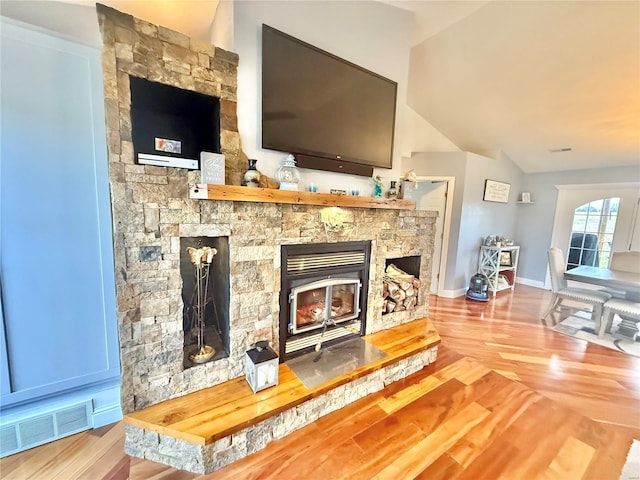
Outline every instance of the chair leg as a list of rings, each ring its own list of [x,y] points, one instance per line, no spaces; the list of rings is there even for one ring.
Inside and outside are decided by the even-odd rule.
[[[594,304],[592,308],[592,312],[591,317],[595,324],[595,331],[599,338],[600,337],[604,336],[604,328],[606,327],[606,323],[603,318],[603,305],[599,304]]]
[[[546,318],[551,312],[555,310],[561,301],[562,299],[556,294],[558,293],[553,293],[549,306],[543,315],[542,318]]]
[[[605,308],[602,317],[601,324],[596,323],[597,328],[596,329],[599,338],[603,338],[606,332],[610,331],[614,314],[611,310]]]

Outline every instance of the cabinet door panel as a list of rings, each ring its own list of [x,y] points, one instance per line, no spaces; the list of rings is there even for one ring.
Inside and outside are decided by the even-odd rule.
[[[1,110],[2,114],[0,189],[2,227],[0,252],[6,341],[13,392],[43,389],[40,393],[118,376],[117,346],[111,238],[103,109],[101,87],[100,54],[98,50],[39,33],[3,25]]]

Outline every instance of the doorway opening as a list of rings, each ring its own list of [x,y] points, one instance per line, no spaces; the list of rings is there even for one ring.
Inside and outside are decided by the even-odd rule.
[[[451,222],[451,216],[454,195],[455,177],[447,176],[418,176],[417,181],[417,188],[411,195],[416,201],[416,208],[420,210],[429,210],[438,212],[431,265],[431,285],[429,293],[448,297],[445,291],[446,268]]]

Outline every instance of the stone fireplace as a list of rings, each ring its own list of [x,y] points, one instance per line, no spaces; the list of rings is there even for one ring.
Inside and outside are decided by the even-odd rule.
[[[421,256],[419,278],[424,281],[420,292],[428,292],[435,219],[435,212],[365,208],[342,208],[343,225],[327,230],[322,220],[325,207],[316,206],[199,199],[190,197],[190,190],[199,180],[199,172],[136,163],[132,139],[130,78],[137,77],[212,96],[220,99],[220,148],[226,159],[226,184],[239,185],[247,156],[242,153],[236,118],[236,81],[237,55],[98,4],[98,14],[104,42],[103,59],[107,135],[114,230],[114,248],[122,382],[120,387],[124,414],[244,375],[244,352],[258,340],[268,340],[277,352],[281,347],[280,318],[281,262],[283,246],[361,242],[369,243],[368,278],[364,280],[366,294],[360,305],[366,325],[360,333],[374,333],[427,315],[428,294],[420,294],[415,309],[382,316],[382,283],[387,258]],[[228,253],[228,301],[221,303],[228,329],[223,335],[224,355],[204,364],[185,366],[185,325],[181,257],[186,244],[194,239],[226,237]]]

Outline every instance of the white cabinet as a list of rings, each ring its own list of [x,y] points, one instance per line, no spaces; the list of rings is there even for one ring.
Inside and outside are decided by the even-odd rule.
[[[101,54],[99,50],[0,17],[0,63],[2,128],[0,132],[0,361],[0,457],[91,427],[113,422],[121,418],[119,396],[120,372],[106,142]]]
[[[509,289],[513,290],[517,271],[519,252],[519,246],[507,246],[503,247],[491,246],[481,246],[479,257],[479,272],[485,275],[489,282],[489,289],[495,296],[498,291]]]

